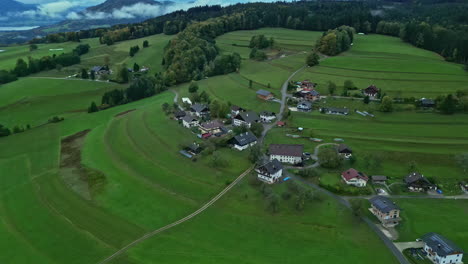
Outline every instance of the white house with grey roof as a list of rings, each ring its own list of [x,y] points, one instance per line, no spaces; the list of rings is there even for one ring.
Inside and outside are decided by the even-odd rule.
[[[283,169],[283,165],[276,159],[273,160],[255,169],[256,170],[258,179],[267,183],[271,184],[277,181],[282,175]]]
[[[370,199],[371,206],[370,210],[380,221],[384,227],[393,227],[397,225],[401,221],[400,214],[400,208],[392,201],[389,198],[381,196],[376,196]]]
[[[432,233],[428,233],[421,237],[421,239],[424,243],[424,250],[427,254],[427,256],[433,263],[438,264],[462,264],[463,254],[464,253],[461,248],[460,248],[451,241],[439,234],[431,232]]]
[[[250,132],[246,132],[236,136],[231,139],[230,142],[233,146],[236,149],[240,151],[244,150],[248,148],[257,144],[257,138],[254,134]]]
[[[182,123],[184,127],[189,128],[195,127],[199,125],[199,121],[194,117],[190,115],[186,115],[186,116],[182,118]]]
[[[260,118],[261,122],[265,123],[269,123],[273,121],[275,118],[276,120],[276,114],[272,112],[264,111],[260,113]]]
[[[269,149],[270,161],[277,160],[283,163],[296,164],[302,163],[303,151],[304,146],[303,145],[293,144],[270,144]]]
[[[249,128],[250,128],[253,123],[255,123],[259,122],[260,118],[259,118],[258,114],[252,111],[247,111],[249,112],[242,112],[237,115],[233,118],[233,125],[236,126],[245,126]]]
[[[195,115],[199,117],[204,117],[208,116],[210,112],[209,113],[209,108],[207,105],[203,104],[196,103],[191,106],[190,111],[191,111],[193,115]]]

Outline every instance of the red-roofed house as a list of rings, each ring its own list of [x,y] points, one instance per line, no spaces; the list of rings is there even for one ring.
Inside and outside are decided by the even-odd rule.
[[[357,187],[365,187],[369,178],[363,173],[356,170],[352,168],[349,169],[349,170],[342,172],[341,176],[343,180],[344,180],[346,184],[351,185]]]
[[[379,92],[379,89],[374,85],[372,85],[367,88],[363,90],[364,95],[368,96],[372,98],[376,97]]]

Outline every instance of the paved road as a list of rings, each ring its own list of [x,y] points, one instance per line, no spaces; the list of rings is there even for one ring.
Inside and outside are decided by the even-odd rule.
[[[305,170],[303,169],[315,168],[321,165],[320,164],[318,161],[318,153],[321,147],[331,145],[338,145],[335,143],[322,143],[315,147],[314,152],[311,156],[310,158],[316,161],[315,163],[304,167],[302,167],[286,166],[285,168],[290,169]]]
[[[399,199],[450,199],[454,200],[461,199],[468,199],[468,194],[462,194],[460,195],[451,196],[437,195],[385,195],[385,197]],[[342,196],[343,199],[370,199],[375,196]]]
[[[189,220],[193,218],[204,211],[213,204],[217,201],[225,194],[230,190],[247,175],[248,175],[253,168],[252,166],[240,175],[229,185],[222,191],[208,202],[196,211],[189,215],[177,221],[155,230],[148,233],[144,235],[138,239],[130,243],[113,254],[105,259],[99,262],[101,264],[106,263],[126,252],[127,250],[144,241],[164,231],[176,226]]]
[[[24,78],[35,79],[43,79],[60,80],[65,80],[76,81],[80,81],[97,82],[109,83],[111,82],[100,80],[83,79],[79,78],[71,77],[70,78],[64,77],[26,77]]]
[[[423,248],[424,246],[424,242],[420,241],[416,241],[412,242],[400,242],[394,243],[397,248],[402,252],[403,252],[403,250],[410,248]]]

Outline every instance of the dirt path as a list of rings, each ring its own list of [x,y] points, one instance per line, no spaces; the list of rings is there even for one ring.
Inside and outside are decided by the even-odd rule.
[[[100,264],[106,263],[126,252],[128,250],[138,244],[164,231],[183,223],[193,218],[203,212],[217,201],[235,186],[239,182],[247,175],[248,175],[253,168],[252,166],[240,175],[229,185],[222,191],[212,199],[196,211],[189,215],[177,221],[155,230],[145,234],[140,238],[130,243],[113,254],[100,262]]]

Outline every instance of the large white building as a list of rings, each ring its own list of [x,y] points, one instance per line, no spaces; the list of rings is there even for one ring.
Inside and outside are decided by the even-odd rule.
[[[463,257],[463,251],[451,241],[439,234],[435,233],[428,233],[421,238],[424,243],[424,249],[427,253],[427,257],[436,264],[461,264]]]
[[[270,161],[277,160],[283,163],[296,164],[302,163],[303,151],[303,145],[291,144],[270,144],[269,149]]]
[[[249,112],[241,112],[236,116],[233,119],[233,125],[236,126],[245,126],[249,128],[250,128],[253,123],[256,123],[260,121],[258,114],[252,111],[247,111]]]
[[[283,166],[278,160],[275,159],[261,166],[256,169],[258,179],[260,180],[271,184],[275,182],[282,176]]]
[[[357,187],[365,187],[369,179],[365,174],[352,168],[349,169],[349,170],[342,172],[341,176],[347,185],[351,185]]]

